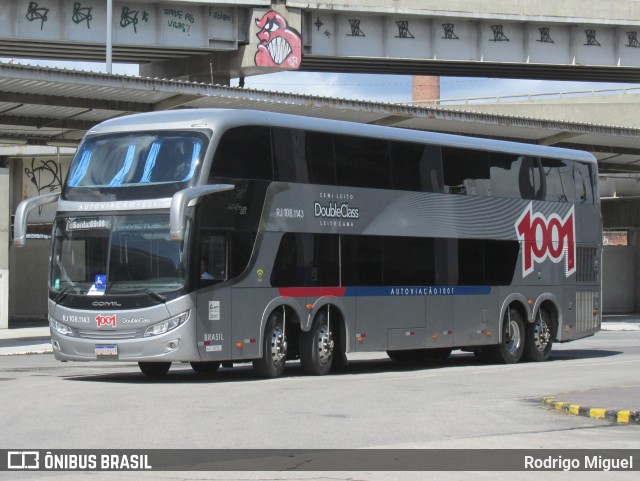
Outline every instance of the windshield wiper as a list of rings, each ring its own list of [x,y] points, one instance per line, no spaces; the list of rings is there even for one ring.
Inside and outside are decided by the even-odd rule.
[[[74,287],[72,285],[68,285],[61,291],[57,294],[53,301],[57,304],[65,297],[66,297],[66,292],[72,287]]]
[[[144,291],[144,292],[156,300],[162,303],[166,303],[166,297],[163,296],[152,290],[148,288],[147,287]]]

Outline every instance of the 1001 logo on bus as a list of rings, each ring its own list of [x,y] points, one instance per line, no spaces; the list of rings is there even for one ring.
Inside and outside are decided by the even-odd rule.
[[[574,207],[572,206],[568,213],[562,218],[557,214],[551,214],[548,218],[538,212],[534,213],[531,202],[516,222],[515,226],[518,238],[522,243],[522,256],[523,278],[534,272],[534,263],[543,263],[547,258],[556,264],[565,259],[565,274],[567,278],[576,271],[575,260],[575,222]]]

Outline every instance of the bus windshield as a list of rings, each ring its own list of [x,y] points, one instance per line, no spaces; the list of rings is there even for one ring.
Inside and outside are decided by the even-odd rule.
[[[181,250],[181,243],[170,239],[168,214],[137,215],[64,218],[55,221],[50,286],[51,292],[93,296],[144,293],[165,293],[178,290],[184,286],[186,278],[186,258]]]
[[[146,198],[155,193],[159,196],[168,197],[178,190],[185,187],[197,176],[207,144],[207,136],[200,132],[188,132],[163,131],[159,132],[141,132],[129,134],[114,134],[89,137],[81,144],[70,167],[63,197],[72,200],[82,200],[74,197],[74,191],[99,190],[121,198],[132,197],[125,192],[144,189]]]

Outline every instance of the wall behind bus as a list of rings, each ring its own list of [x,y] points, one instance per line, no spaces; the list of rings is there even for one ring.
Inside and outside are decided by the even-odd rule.
[[[9,168],[0,168],[0,329],[5,329],[8,327],[9,311],[9,232],[10,228],[9,199]]]
[[[8,289],[9,304],[8,316],[11,321],[40,320],[47,320],[47,278],[50,243],[51,224],[55,216],[56,204],[51,204],[31,212],[28,219],[30,233],[24,248],[16,248],[9,241],[8,258],[8,266],[10,281]],[[11,158],[9,163],[10,169],[8,179],[11,189],[11,197],[7,194],[9,204],[8,213],[14,213],[20,201],[32,197],[60,190],[72,158],[67,152],[63,156],[50,148],[51,154],[38,153]],[[40,229],[34,230],[33,224],[38,224]],[[6,224],[10,230],[10,220],[7,218]]]
[[[604,246],[602,271],[603,277],[603,313],[640,313],[640,246],[637,240],[637,235],[640,231],[640,198],[618,198],[601,199],[603,223],[604,229],[629,229],[631,233],[628,246]]]

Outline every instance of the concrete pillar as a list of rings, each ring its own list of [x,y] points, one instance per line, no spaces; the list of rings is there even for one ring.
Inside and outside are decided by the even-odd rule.
[[[9,176],[9,168],[0,168],[0,329],[4,329],[8,328],[9,311],[9,243],[10,229]]]
[[[431,105],[436,105],[440,98],[440,76],[422,76],[414,75],[412,82],[412,101],[414,104],[426,106]]]

